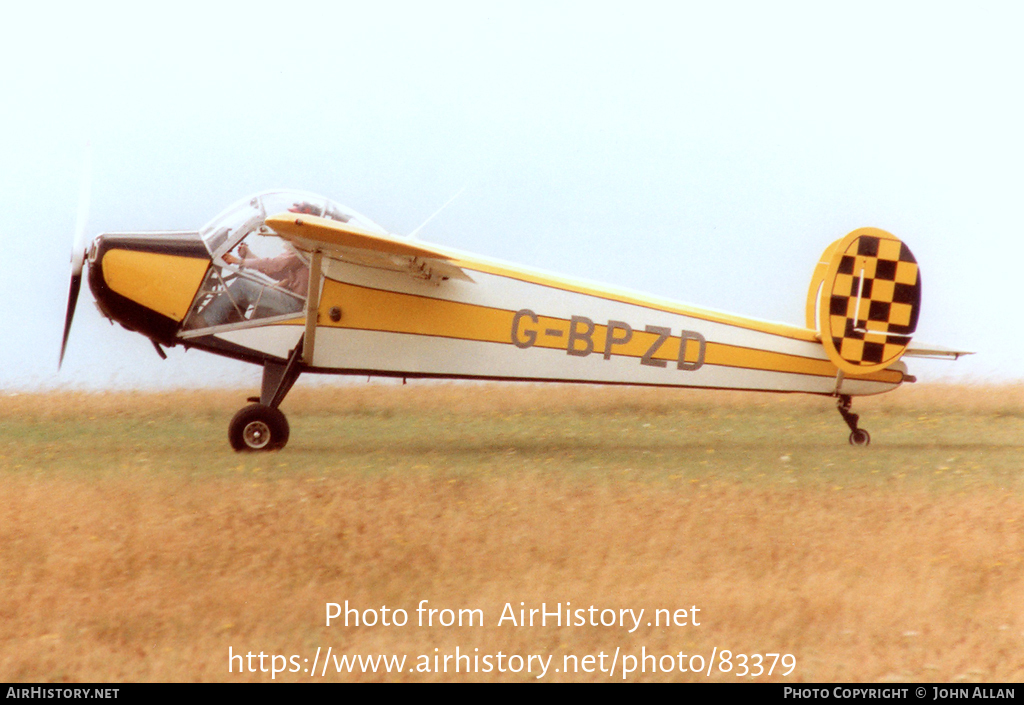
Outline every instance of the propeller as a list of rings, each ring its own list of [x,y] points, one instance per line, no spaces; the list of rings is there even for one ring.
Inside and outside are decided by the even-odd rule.
[[[66,316],[58,369],[62,364],[80,289],[87,247],[86,230],[90,200],[91,180],[91,145],[87,145],[83,168],[83,175],[80,189],[77,218],[71,257],[71,275]]]

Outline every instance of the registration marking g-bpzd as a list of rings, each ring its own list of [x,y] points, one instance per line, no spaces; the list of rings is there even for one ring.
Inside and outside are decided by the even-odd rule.
[[[536,345],[541,335],[554,340],[544,346],[561,348],[564,335],[566,353],[571,356],[585,357],[595,352],[595,336],[603,345],[602,359],[611,360],[613,348],[627,346],[634,338],[634,328],[624,321],[610,320],[605,324],[599,325],[587,317],[574,315],[569,319],[567,336],[561,328],[540,327],[540,317],[531,309],[520,309],[513,317],[511,328],[511,343],[522,349],[527,349]],[[704,363],[706,344],[704,336],[697,332],[682,330],[678,336],[673,336],[670,328],[661,326],[645,325],[644,333],[657,335],[640,357],[640,365],[666,368],[668,359],[655,357],[668,340],[678,340],[679,348],[676,364],[676,370],[691,371],[699,369]],[[687,359],[687,351],[696,348],[696,358]],[[599,328],[605,328],[603,336],[597,333]]]

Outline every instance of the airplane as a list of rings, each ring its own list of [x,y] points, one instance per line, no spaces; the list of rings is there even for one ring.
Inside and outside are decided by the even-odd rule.
[[[283,449],[289,438],[289,425],[279,406],[301,374],[319,373],[414,378],[608,384],[804,393],[834,397],[853,446],[867,446],[871,439],[851,409],[853,397],[885,393],[914,380],[902,357],[955,359],[969,352],[911,342],[920,314],[922,276],[908,245],[884,230],[862,227],[828,245],[814,268],[807,299],[805,327],[757,320],[535,270],[392,234],[364,216],[325,197],[298,191],[266,191],[236,202],[196,231],[101,233],[87,243],[76,235],[61,357],[63,361],[86,261],[90,288],[101,314],[150,339],[162,358],[166,347],[193,348],[263,366],[261,390],[228,424],[229,443],[237,452]]]

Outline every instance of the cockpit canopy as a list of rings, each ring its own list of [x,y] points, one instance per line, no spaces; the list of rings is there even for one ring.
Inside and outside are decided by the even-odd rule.
[[[365,230],[386,234],[378,225],[349,209],[321,196],[295,191],[269,191],[247,198],[229,207],[201,229],[199,234],[210,254],[212,263],[195,298],[179,335],[187,338],[291,319],[302,313],[309,285],[309,253],[297,250],[264,223],[268,217],[285,213],[306,214],[354,224]]]
[[[249,234],[262,228],[267,217],[287,212],[302,213],[328,218],[347,223],[352,222],[367,230],[387,234],[384,229],[358,213],[324,197],[299,191],[282,190],[262,192],[233,204],[200,229],[200,235],[214,260],[230,250]]]

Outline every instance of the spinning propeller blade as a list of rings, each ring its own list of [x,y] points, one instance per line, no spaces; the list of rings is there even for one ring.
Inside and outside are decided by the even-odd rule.
[[[67,309],[58,369],[62,364],[80,289],[87,245],[86,238],[86,230],[90,200],[91,174],[91,146],[87,145],[83,169],[83,177],[80,190],[76,227],[71,257],[71,275]]]

